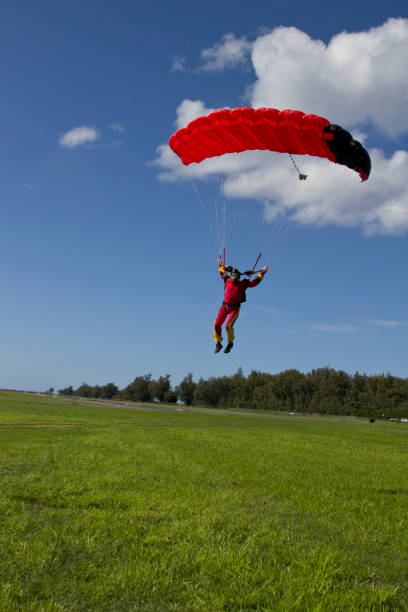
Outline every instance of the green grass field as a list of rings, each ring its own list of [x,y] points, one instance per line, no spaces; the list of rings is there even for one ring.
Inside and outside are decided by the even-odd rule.
[[[252,610],[291,611],[408,610],[408,425],[380,422],[370,424],[366,420],[254,414],[136,410],[73,403],[67,400],[0,392],[0,611],[108,610],[183,611]]]

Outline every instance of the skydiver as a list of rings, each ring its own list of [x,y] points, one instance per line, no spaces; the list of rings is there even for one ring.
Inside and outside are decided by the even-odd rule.
[[[235,268],[224,266],[220,256],[218,260],[219,273],[224,282],[224,300],[214,323],[214,341],[216,342],[215,353],[218,353],[222,347],[222,325],[227,318],[225,326],[227,333],[228,343],[224,350],[224,353],[229,353],[233,346],[234,336],[234,325],[239,315],[241,303],[246,302],[246,289],[249,287],[254,287],[260,283],[268,269],[266,264],[253,281],[247,278],[240,281],[241,273]],[[244,274],[252,275],[253,271],[249,271]],[[230,271],[230,276],[227,275]]]

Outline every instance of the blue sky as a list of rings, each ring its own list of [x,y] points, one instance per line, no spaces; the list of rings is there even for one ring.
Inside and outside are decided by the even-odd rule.
[[[123,388],[136,376],[151,373],[154,378],[170,373],[174,386],[190,371],[194,378],[233,374],[239,368],[275,373],[292,367],[304,372],[323,366],[370,374],[385,372],[408,377],[407,255],[408,207],[407,175],[408,107],[408,9],[406,1],[342,3],[328,7],[327,2],[258,2],[240,6],[235,2],[208,2],[201,8],[192,2],[21,2],[3,1],[0,10],[1,93],[0,97],[1,219],[0,264],[2,270],[0,387],[38,390],[112,382]],[[373,160],[372,177],[363,185],[333,167],[334,174],[311,158],[299,162],[308,172],[307,195],[299,193],[300,185],[290,161],[266,156],[264,152],[185,169],[167,145],[170,134],[202,111],[235,106],[269,106],[315,112],[348,129],[368,148]],[[227,262],[246,270],[262,248],[270,268],[262,285],[250,291],[236,326],[236,343],[230,355],[213,354],[212,324],[222,300],[222,286],[216,266],[221,230],[227,228]]]

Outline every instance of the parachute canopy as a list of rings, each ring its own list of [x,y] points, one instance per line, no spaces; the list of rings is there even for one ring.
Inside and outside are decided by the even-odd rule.
[[[284,153],[317,156],[348,167],[358,172],[363,182],[368,179],[371,169],[371,161],[368,153],[359,142],[353,139],[350,133],[339,126],[332,124],[325,118],[312,114],[306,114],[297,110],[279,110],[271,108],[237,108],[232,110],[224,109],[215,111],[206,116],[200,117],[190,122],[185,128],[181,128],[170,137],[169,145],[186,166],[193,162],[199,163],[207,158],[225,154],[242,152],[246,150],[269,150]]]

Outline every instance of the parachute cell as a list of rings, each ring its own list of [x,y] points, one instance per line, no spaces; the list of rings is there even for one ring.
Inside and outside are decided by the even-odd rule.
[[[199,117],[180,129],[170,137],[169,145],[186,166],[194,162],[198,163],[207,158],[223,155],[227,153],[238,153],[247,150],[267,150],[292,154],[318,156],[348,167],[358,172],[363,181],[368,179],[371,168],[370,156],[360,143],[352,138],[351,134],[339,126],[332,124],[325,118],[312,114],[306,114],[297,110],[279,110],[271,108],[237,108],[232,110],[224,109],[215,111],[206,116]]]

